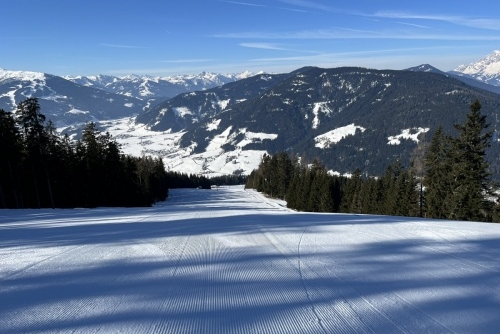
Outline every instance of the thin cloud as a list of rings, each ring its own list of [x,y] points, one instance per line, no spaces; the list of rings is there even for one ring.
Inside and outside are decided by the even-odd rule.
[[[500,30],[500,19],[487,19],[489,18],[476,19],[465,17],[458,16],[436,15],[426,15],[409,13],[399,12],[394,12],[381,11],[372,15],[375,17],[385,18],[404,19],[413,19],[428,20],[446,22],[458,25],[470,27],[474,28],[478,28],[492,30]]]
[[[234,1],[223,0],[219,0],[219,2],[222,2],[232,4],[247,6],[260,7],[267,7],[264,5],[256,4],[244,2]]]
[[[165,60],[160,62],[167,63],[194,63],[209,62],[214,60],[212,59],[179,59],[175,60]]]
[[[116,48],[133,49],[145,49],[149,47],[140,46],[128,45],[126,45],[111,44],[105,43],[101,43],[100,45],[105,47]]]
[[[271,50],[288,50],[275,44],[267,43],[240,43],[239,45],[243,47],[260,49]]]
[[[243,47],[260,49],[265,50],[270,50],[285,51],[299,53],[317,54],[319,52],[313,51],[309,50],[311,49],[306,50],[302,50],[300,49],[281,46],[277,44],[271,43],[240,43],[239,45]]]
[[[280,2],[299,7],[324,11],[331,12],[337,12],[334,8],[316,3],[311,1],[301,0],[279,0]]]
[[[398,24],[410,26],[419,28],[430,29],[430,27],[416,24],[404,22],[394,22]]]
[[[382,55],[399,53],[403,53],[427,50],[434,50],[442,48],[440,47],[436,47],[432,48],[426,47],[420,48],[399,48],[376,50],[359,51],[351,52],[347,52],[325,53],[315,55],[305,56],[280,57],[266,58],[259,58],[250,60],[250,61],[257,62],[280,61],[314,61],[330,59],[342,58],[347,57],[352,58],[369,56],[378,55]]]
[[[361,30],[346,28],[333,28],[329,29],[307,30],[291,32],[278,32],[274,33],[264,32],[249,32],[221,34],[213,35],[213,37],[222,38],[247,39],[340,39],[390,39],[413,40],[447,40],[454,41],[458,40],[479,41],[495,41],[500,40],[500,35],[489,35],[465,34],[443,33],[439,34],[411,32],[405,31],[382,30],[378,31],[374,30]]]
[[[232,4],[245,6],[260,7],[271,8],[289,11],[305,13],[307,11],[300,9],[292,8],[278,7],[274,7],[265,5],[249,3],[245,2],[234,1],[224,0],[219,0],[219,2],[222,2]]]

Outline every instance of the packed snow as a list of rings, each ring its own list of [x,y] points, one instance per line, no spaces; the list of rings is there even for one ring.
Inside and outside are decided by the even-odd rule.
[[[237,186],[213,190],[172,190],[169,200],[151,208],[108,208],[65,210],[0,210],[0,332],[5,333],[359,333],[497,333],[500,326],[500,226],[495,224],[365,215],[296,213],[285,208],[283,202],[270,200],[255,192]]]

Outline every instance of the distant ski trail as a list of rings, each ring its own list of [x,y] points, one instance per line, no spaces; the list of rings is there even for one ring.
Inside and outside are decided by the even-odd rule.
[[[172,190],[168,201],[152,208],[77,210],[0,210],[0,333],[328,333],[496,333],[500,325],[500,225],[439,221],[383,216],[297,213],[286,208],[283,201],[276,201],[241,187],[224,187],[217,190]]]

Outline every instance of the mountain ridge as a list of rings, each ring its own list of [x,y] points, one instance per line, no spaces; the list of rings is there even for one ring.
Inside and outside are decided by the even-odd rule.
[[[38,98],[41,107],[47,118],[59,126],[92,121],[117,118],[140,113],[146,105],[143,100],[111,93],[90,87],[82,86],[67,80],[61,77],[45,73],[25,71],[12,71],[0,70],[0,107],[6,111],[11,112],[15,111],[18,103],[30,97]]]
[[[205,90],[254,75],[254,74],[248,71],[239,73],[227,74],[223,74],[208,72],[202,72],[196,75],[153,76],[147,75],[137,75],[133,74],[124,76],[99,75],[93,76],[65,76],[66,79],[85,86],[90,86],[118,94],[135,97],[141,99],[153,99],[156,101],[169,99],[179,94],[199,90]]]
[[[386,166],[398,159],[408,166],[410,157],[418,142],[431,137],[437,126],[442,125],[450,134],[454,129],[453,125],[463,123],[470,103],[477,98],[483,105],[483,111],[489,118],[490,122],[497,121],[494,116],[500,108],[500,95],[471,86],[448,74],[414,71],[379,70],[351,67],[326,69],[307,66],[277,79],[271,87],[262,87],[246,100],[237,101],[242,97],[221,86],[210,90],[211,100],[202,99],[193,104],[193,93],[180,95],[166,102],[168,108],[149,109],[149,120],[145,120],[146,112],[137,118],[137,124],[145,124],[152,130],[183,133],[178,140],[179,150],[184,150],[184,155],[197,157],[198,165],[208,167],[197,169],[199,173],[210,172],[212,162],[225,155],[227,162],[238,161],[238,152],[255,151],[274,153],[285,151],[298,155],[305,159],[320,158],[330,169],[343,173],[349,173],[358,168],[371,175],[380,175]],[[258,76],[236,82],[231,85],[245,86],[247,80],[257,80]],[[228,101],[223,109],[211,101]],[[200,110],[204,110],[206,117],[192,117]],[[496,141],[492,149],[496,155],[499,148]],[[182,170],[182,163],[177,163],[175,168]]]
[[[0,68],[0,108],[10,112],[15,111],[18,103],[29,97],[36,97],[47,116],[58,126],[67,126],[79,123],[94,122],[137,115],[154,105],[178,94],[196,89],[204,90],[250,76],[251,72],[245,72],[228,75],[204,72],[198,75],[182,75],[163,78],[159,77],[128,75],[121,78],[107,75],[67,77],[62,77],[42,72],[26,71],[11,71]]]
[[[500,87],[489,85],[462,73],[443,72],[426,63],[406,70],[376,70],[359,67],[323,68],[307,66],[288,73],[274,74],[258,74],[210,88],[181,93],[167,100],[154,100],[146,94],[137,98],[131,93],[118,94],[91,86],[86,86],[49,74],[25,71],[12,71],[0,70],[0,107],[8,111],[16,110],[14,103],[31,96],[39,98],[43,113],[60,127],[91,121],[100,122],[103,128],[117,137],[127,153],[127,146],[133,147],[134,153],[162,156],[168,169],[199,174],[248,173],[255,167],[262,154],[283,151],[298,155],[306,161],[317,157],[335,171],[349,173],[358,168],[371,175],[379,174],[387,164],[399,158],[407,164],[416,145],[423,140],[428,141],[438,125],[443,125],[450,134],[454,129],[453,124],[462,123],[472,100],[478,97],[495,133],[489,157],[498,157],[497,112],[500,108]],[[116,77],[101,75],[91,78],[102,85],[114,81]],[[136,93],[140,88],[140,76],[130,75],[125,77],[137,83]],[[493,173],[500,174],[499,164],[493,160]]]

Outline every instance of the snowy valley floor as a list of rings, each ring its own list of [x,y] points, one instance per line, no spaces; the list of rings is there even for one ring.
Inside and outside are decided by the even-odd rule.
[[[490,224],[362,215],[295,213],[253,191],[246,191],[240,186],[216,190],[172,190],[168,201],[152,208],[128,209],[114,208],[63,210],[0,210],[0,333],[318,333],[498,333],[500,326],[500,225]]]

